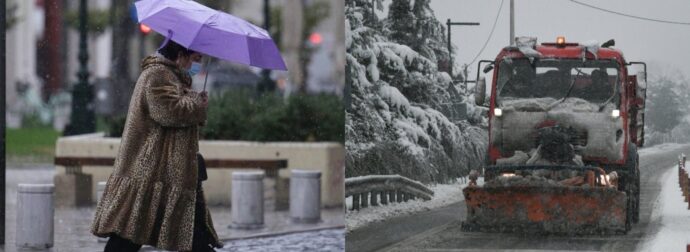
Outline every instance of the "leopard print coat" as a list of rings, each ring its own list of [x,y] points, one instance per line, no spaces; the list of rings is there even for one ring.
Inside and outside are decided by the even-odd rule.
[[[200,95],[191,89],[191,77],[174,62],[160,56],[149,56],[142,61],[142,72],[137,82],[131,99],[127,118],[118,154],[115,161],[113,173],[109,177],[101,200],[98,204],[91,231],[95,236],[106,237],[113,232],[138,244],[154,246],[165,250],[186,251],[191,250],[198,174],[197,161],[199,125],[205,123],[206,111],[202,108]],[[211,235],[209,243],[217,247],[222,246],[216,235],[208,209],[206,207],[205,222]]]

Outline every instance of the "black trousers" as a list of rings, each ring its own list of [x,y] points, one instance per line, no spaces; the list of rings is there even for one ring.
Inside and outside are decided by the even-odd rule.
[[[205,225],[205,201],[201,193],[201,181],[199,181],[197,191],[197,197],[195,207],[195,212],[192,248],[192,252],[208,252],[215,251],[210,245],[210,234]],[[121,237],[116,234],[111,234],[111,235],[105,247],[104,252],[138,252],[142,245],[136,244],[129,240]]]

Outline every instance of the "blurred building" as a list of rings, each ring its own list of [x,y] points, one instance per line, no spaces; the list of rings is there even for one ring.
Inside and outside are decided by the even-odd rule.
[[[66,18],[70,12],[75,14],[79,6],[79,0],[8,0],[6,5],[14,21],[7,29],[6,36],[6,105],[7,109],[6,118],[8,127],[21,127],[23,117],[29,114],[35,114],[58,129],[62,129],[69,115],[69,94],[69,88],[77,81],[78,59],[78,31],[73,27],[66,25]],[[112,29],[105,27],[103,31],[89,37],[89,68],[92,79],[108,77],[112,49]],[[108,10],[111,0],[89,0],[90,10]]]
[[[16,20],[7,27],[6,89],[7,127],[20,127],[24,115],[35,114],[53,124],[55,128],[62,129],[69,119],[70,87],[77,82],[79,39],[79,33],[74,25],[69,25],[68,19],[76,15],[80,0],[7,0],[6,5]],[[327,3],[330,11],[314,28],[313,32],[318,35],[318,40],[307,40],[298,36],[289,43],[278,43],[289,69],[294,72],[273,71],[271,76],[287,94],[299,89],[311,92],[325,92],[341,94],[344,84],[344,67],[345,63],[343,2],[324,0],[301,0],[302,9],[290,8],[295,0],[269,0],[272,9],[282,11],[283,33],[288,33],[294,29],[301,31],[304,27],[293,27],[297,25],[302,26],[303,10],[316,3]],[[114,60],[122,54],[113,54],[113,27],[108,25],[89,33],[88,43],[90,82],[96,86],[96,97],[112,97],[120,88],[112,80]],[[143,36],[136,27],[132,27],[127,50],[128,73],[130,82],[135,82],[142,57],[153,53],[159,46],[160,35]],[[224,88],[230,86],[247,86],[249,81],[255,79],[260,69],[240,65],[223,68],[219,66],[211,72],[209,80],[214,80],[213,88]],[[250,0],[217,0],[222,9],[262,27],[264,20],[264,1]],[[116,3],[122,6],[122,2],[111,0],[88,0],[90,14],[109,15],[113,13],[111,6]],[[309,65],[302,67],[296,59],[302,54],[301,49],[306,42],[313,49]],[[195,87],[203,85],[203,79],[195,78]]]
[[[37,55],[36,44],[42,36],[44,25],[43,19],[44,17],[43,8],[38,5],[35,1],[15,0],[7,0],[6,5],[13,18],[14,22],[7,28],[6,35],[6,78],[5,82],[6,94],[6,117],[7,127],[17,127],[21,125],[21,116],[27,108],[27,106],[36,105],[40,100],[42,84],[37,73]]]

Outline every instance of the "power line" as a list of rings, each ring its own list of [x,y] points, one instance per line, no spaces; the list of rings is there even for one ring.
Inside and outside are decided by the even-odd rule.
[[[472,65],[477,59],[485,49],[493,34],[499,17],[504,1],[505,0],[501,0],[501,3],[497,12],[495,20],[492,26],[491,31],[489,35],[484,44],[480,50],[470,63],[467,65]]]
[[[595,6],[580,2],[576,0],[570,0],[571,2],[584,6],[595,9],[601,11],[609,13],[623,16],[636,19],[648,21],[663,23],[671,24],[684,25],[690,25],[690,22],[682,22],[665,20],[650,18],[637,16],[629,14],[619,12],[606,9]]]

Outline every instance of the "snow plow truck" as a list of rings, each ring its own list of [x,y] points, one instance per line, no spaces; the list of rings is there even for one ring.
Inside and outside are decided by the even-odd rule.
[[[639,217],[640,174],[637,149],[644,144],[644,112],[646,96],[646,64],[642,62],[626,62],[621,51],[613,48],[615,42],[610,40],[600,46],[597,42],[569,43],[561,36],[554,42],[537,44],[536,38],[518,37],[513,45],[503,48],[494,61],[484,60],[479,62],[474,96],[476,105],[488,107],[489,143],[485,165],[482,171],[474,170],[470,172],[471,183],[463,189],[468,215],[461,225],[464,231],[537,233],[565,235],[627,233]],[[481,72],[491,77],[489,100],[485,101],[487,79],[479,76]],[[476,184],[477,178],[483,172],[484,184]]]

